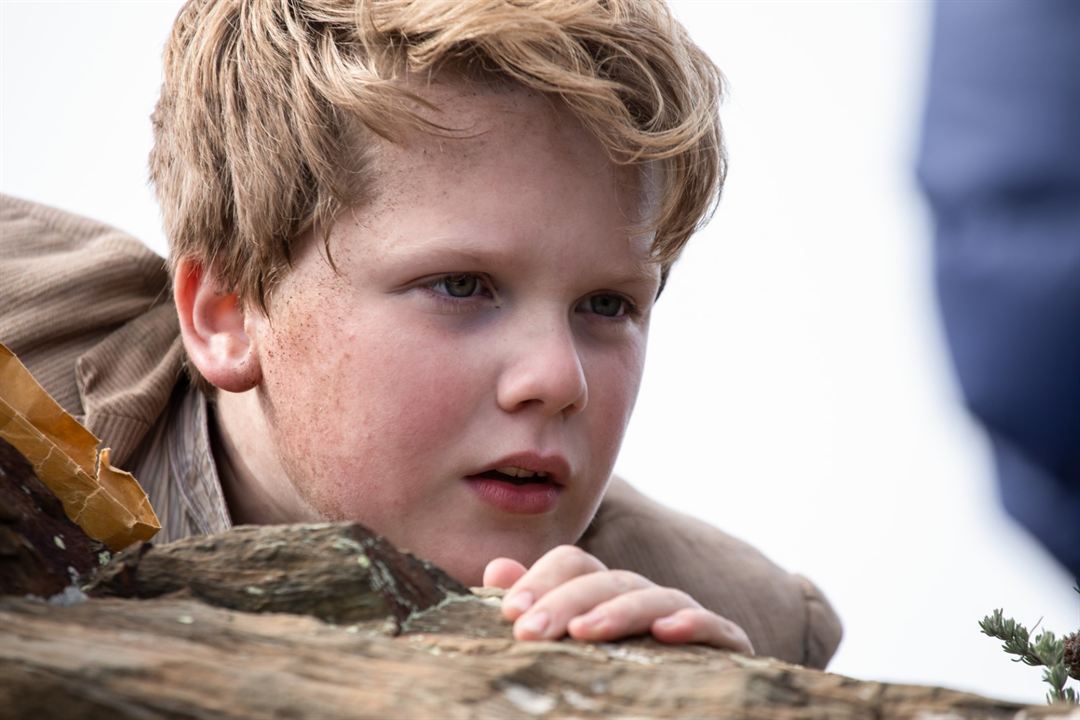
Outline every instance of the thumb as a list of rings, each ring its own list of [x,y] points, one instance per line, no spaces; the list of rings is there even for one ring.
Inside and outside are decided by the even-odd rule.
[[[519,562],[510,558],[501,557],[491,560],[487,565],[483,574],[483,586],[506,589],[510,587],[525,574],[527,568]]]

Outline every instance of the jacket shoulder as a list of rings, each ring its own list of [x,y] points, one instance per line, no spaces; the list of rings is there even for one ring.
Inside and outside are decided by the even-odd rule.
[[[71,413],[84,415],[75,370],[77,360],[112,332],[155,307],[170,302],[168,276],[163,259],[134,238],[105,224],[31,201],[0,195],[0,339],[29,367],[37,380]]]

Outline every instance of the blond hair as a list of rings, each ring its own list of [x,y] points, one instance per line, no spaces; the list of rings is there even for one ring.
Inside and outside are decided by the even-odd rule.
[[[373,183],[370,147],[376,136],[395,141],[408,126],[444,131],[416,111],[419,98],[400,81],[408,75],[431,74],[449,66],[510,81],[557,98],[599,139],[615,162],[655,166],[658,187],[653,254],[665,271],[715,206],[726,168],[718,112],[723,77],[660,0],[190,0],[179,14],[164,54],[164,84],[154,116],[155,145],[150,158],[151,178],[162,207],[172,260],[190,256],[211,267],[221,282],[246,303],[253,301],[266,308],[275,283],[290,268],[292,242],[314,226],[329,228],[337,212],[361,199]]]

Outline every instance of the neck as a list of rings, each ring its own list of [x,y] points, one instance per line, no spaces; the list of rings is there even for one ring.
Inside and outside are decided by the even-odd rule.
[[[302,499],[283,468],[273,443],[269,425],[258,400],[257,388],[243,393],[233,393],[217,390],[210,407],[210,432],[213,454],[227,505],[234,524],[273,524],[320,520],[316,512]]]

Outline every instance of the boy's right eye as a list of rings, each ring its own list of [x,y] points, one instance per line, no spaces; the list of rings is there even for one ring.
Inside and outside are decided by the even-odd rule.
[[[476,274],[462,273],[443,276],[434,280],[432,284],[432,288],[452,297],[464,298],[474,296],[481,287],[481,280]]]
[[[459,310],[463,309],[463,302],[471,299],[474,303],[485,298],[494,298],[495,294],[489,278],[481,273],[449,273],[444,275],[434,276],[422,282],[421,287],[437,300],[450,309]]]

